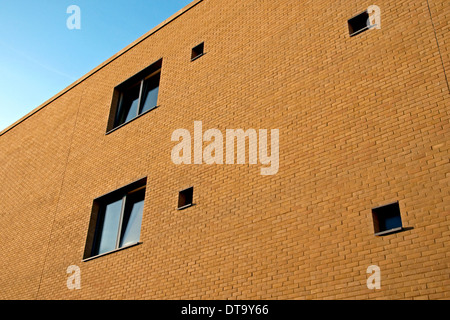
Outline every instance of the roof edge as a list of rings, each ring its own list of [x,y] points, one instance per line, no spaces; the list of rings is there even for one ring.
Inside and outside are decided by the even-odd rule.
[[[204,0],[194,0],[189,4],[172,15],[168,18],[163,21],[146,33],[96,67],[74,82],[62,90],[16,121],[4,129],[0,131],[0,136],[2,136],[9,131],[44,108],[49,104],[57,99],[90,77],[121,56],[158,31],[191,9]]]

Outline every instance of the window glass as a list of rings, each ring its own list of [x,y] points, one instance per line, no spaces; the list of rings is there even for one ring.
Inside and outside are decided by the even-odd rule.
[[[104,195],[94,201],[84,254],[84,259],[112,252],[120,248],[138,244],[140,239],[140,233],[143,217],[143,212],[147,178],[141,178],[141,179],[119,189]]]
[[[143,114],[157,107],[162,64],[162,59],[160,59],[114,88],[112,100],[112,104],[108,121],[107,130],[107,134],[115,130],[115,128],[120,127],[126,123],[130,122]]]
[[[120,125],[127,122],[131,120],[137,116],[139,99],[140,87],[140,83],[128,89],[123,92],[118,112],[118,116],[116,122],[116,126]]]
[[[99,229],[99,237],[97,246],[97,250],[96,254],[104,253],[115,249],[116,247],[117,235],[119,227],[122,207],[122,198],[105,206],[104,213],[101,219]]]
[[[381,235],[389,233],[392,229],[394,232],[402,228],[402,221],[400,211],[399,202],[394,203],[372,209],[372,215],[373,219],[374,229],[376,235],[381,234]]]
[[[393,215],[389,215],[385,217],[384,222],[384,230],[388,230],[400,227],[402,226],[401,217],[399,216]]]
[[[140,190],[134,194],[130,194],[127,198],[125,210],[123,219],[122,228],[122,233],[121,237],[120,246],[121,247],[135,243],[139,241],[144,203],[145,190]]]
[[[152,109],[157,105],[158,92],[159,90],[160,73],[159,73],[144,81],[143,96],[140,113],[142,113]]]

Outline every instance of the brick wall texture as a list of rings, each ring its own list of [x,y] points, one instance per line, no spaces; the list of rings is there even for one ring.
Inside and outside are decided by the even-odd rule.
[[[449,87],[450,57],[449,34],[450,4],[447,0],[335,0],[206,0],[194,2],[0,134],[0,244],[0,299],[450,299],[450,128]],[[171,161],[172,132],[183,127],[193,133],[194,121],[202,121],[204,129],[279,129],[279,171],[274,175],[260,175],[261,164],[219,165],[176,165]],[[82,261],[94,199],[147,176],[146,197],[139,245],[87,261]],[[115,87],[162,57],[163,61],[157,108],[109,134],[105,134]],[[383,236],[374,235],[371,208],[398,201],[405,231]],[[381,8],[381,27],[350,38],[346,20],[367,9],[372,4]],[[179,191],[194,185],[194,206],[182,211],[176,210]],[[66,285],[69,265],[79,265],[81,272],[81,290],[69,290]],[[369,265],[378,265],[381,271],[381,289],[369,290],[366,284]],[[206,54],[191,63],[191,48],[204,41]]]

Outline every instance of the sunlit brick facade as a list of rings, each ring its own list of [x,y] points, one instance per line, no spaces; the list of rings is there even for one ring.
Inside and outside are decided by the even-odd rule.
[[[448,299],[450,295],[450,140],[450,114],[448,76],[450,69],[449,25],[450,7],[448,0],[305,1],[293,0],[202,0],[189,5],[0,134],[0,299]],[[204,129],[279,129],[279,169],[275,175],[260,175],[261,164],[174,164],[170,154],[177,142],[171,141],[173,131],[183,128],[194,131],[194,121],[201,121]],[[139,244],[92,259],[86,259],[86,246],[96,199],[146,176],[147,180]],[[115,88],[162,58],[158,98],[158,107],[111,131],[111,113],[116,103]],[[403,226],[399,232],[375,236],[372,208],[398,202]],[[381,29],[373,28],[351,37],[347,21],[373,4],[381,8]],[[73,264],[81,269],[81,289],[69,290],[67,268]],[[367,268],[373,264],[380,268],[381,289],[369,289]],[[177,211],[179,192],[193,186],[193,206]],[[204,42],[204,54],[191,62],[192,48]]]

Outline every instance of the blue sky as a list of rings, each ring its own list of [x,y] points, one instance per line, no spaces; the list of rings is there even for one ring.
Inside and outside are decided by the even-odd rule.
[[[16,121],[62,90],[157,25],[193,1],[191,0],[27,0],[0,0],[0,131]],[[70,30],[67,26],[67,20],[73,15],[66,10],[71,4],[80,7],[81,29]]]

